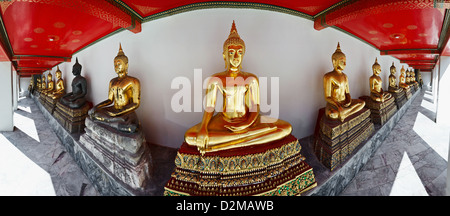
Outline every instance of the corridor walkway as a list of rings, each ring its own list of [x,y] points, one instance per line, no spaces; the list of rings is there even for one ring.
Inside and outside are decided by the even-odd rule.
[[[410,195],[417,196],[426,195],[438,196],[445,195],[447,174],[447,165],[449,141],[449,131],[438,127],[434,122],[435,116],[432,94],[427,90],[422,90],[404,115],[372,157],[342,193],[341,196],[371,196]],[[32,99],[23,97],[19,101],[18,109],[15,113],[14,118],[15,127],[13,132],[0,132],[0,195],[27,196],[41,195],[46,196],[96,196],[100,195],[64,148],[46,120]]]
[[[431,92],[424,89],[415,99],[407,111],[382,144],[367,163],[342,193],[343,196],[426,196],[441,196],[446,195],[447,165],[449,146],[449,130],[438,126],[435,122],[436,112],[433,102],[433,97]]]

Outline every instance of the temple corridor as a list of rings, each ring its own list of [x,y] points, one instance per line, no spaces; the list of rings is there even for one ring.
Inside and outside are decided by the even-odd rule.
[[[345,196],[364,196],[429,195],[436,196],[445,195],[447,175],[447,166],[449,139],[448,131],[436,126],[434,122],[435,116],[435,108],[431,92],[424,89],[415,99],[411,106],[371,158],[341,194]],[[99,194],[73,159],[66,151],[63,146],[35,103],[32,98],[20,97],[14,117],[14,132],[0,132],[0,183],[0,195],[51,196],[98,196]]]
[[[72,158],[66,151],[60,141],[35,103],[32,98],[20,97],[18,103],[18,108],[15,112],[14,117],[14,132],[0,132],[0,195],[11,196],[93,196],[99,195],[87,178],[83,172]]]
[[[341,194],[345,196],[361,196],[365,195],[372,196],[441,196],[446,195],[447,165],[449,146],[449,130],[436,125],[435,121],[436,115],[436,109],[433,103],[433,93],[424,88],[412,103],[410,107],[371,158],[347,187]]]

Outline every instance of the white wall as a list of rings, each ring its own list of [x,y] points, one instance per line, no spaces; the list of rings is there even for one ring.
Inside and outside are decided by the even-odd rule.
[[[423,82],[423,87],[430,86],[431,86],[431,81],[432,77],[431,76],[431,72],[421,72],[421,74]]]
[[[450,108],[450,56],[441,56],[440,59],[439,83],[438,88],[438,94],[436,122],[440,125],[450,128],[450,115],[448,111]]]
[[[1,121],[0,122],[0,131],[13,131],[14,126],[13,119],[13,86],[12,69],[11,62],[0,62],[0,92],[3,92],[0,98],[0,117]]]
[[[28,88],[32,77],[20,77],[20,81],[19,79],[20,85],[20,92],[23,92],[28,91]]]
[[[276,12],[248,9],[208,9],[188,12],[148,22],[142,25],[142,32],[135,34],[128,31],[123,31],[97,43],[74,55],[71,62],[60,65],[67,88],[67,92],[71,92],[72,69],[76,56],[82,66],[82,75],[88,79],[88,100],[96,104],[106,99],[109,81],[116,76],[114,71],[113,60],[117,53],[120,42],[129,60],[129,75],[138,78],[141,83],[141,105],[137,112],[148,141],[156,144],[177,148],[183,143],[185,130],[201,121],[202,112],[187,112],[175,113],[171,107],[171,97],[180,90],[170,88],[172,80],[181,76],[186,77],[194,84],[194,69],[202,69],[204,79],[213,74],[224,70],[224,63],[222,55],[222,47],[229,34],[232,22],[235,19],[238,32],[246,44],[246,51],[243,61],[243,71],[251,72],[260,77],[279,77],[279,118],[290,122],[293,127],[293,134],[299,139],[313,134],[318,109],[325,106],[322,79],[323,75],[332,70],[331,56],[340,41],[342,51],[347,55],[347,67],[344,72],[348,75],[352,99],[369,93],[369,78],[372,74],[371,68],[376,56],[382,68],[383,87],[387,90],[388,84],[389,68],[394,60],[397,70],[397,78],[400,74],[401,65],[397,59],[389,56],[380,56],[379,51],[368,45],[335,29],[329,28],[319,31],[314,30],[312,21],[303,18]],[[268,91],[261,88],[261,92]]]

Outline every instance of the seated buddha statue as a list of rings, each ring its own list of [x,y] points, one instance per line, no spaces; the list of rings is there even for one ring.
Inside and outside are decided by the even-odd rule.
[[[40,90],[41,93],[45,92],[47,88],[47,84],[45,80],[45,76],[44,74],[41,78],[41,92]]]
[[[410,82],[414,84],[415,83],[417,83],[415,75],[415,73],[411,68],[410,73]]]
[[[138,79],[128,75],[128,58],[124,53],[120,44],[118,53],[114,60],[115,73],[117,73],[118,77],[112,79],[109,84],[108,99],[98,104],[89,110],[88,114],[93,121],[106,125],[123,132],[134,133],[139,126],[139,121],[135,112],[134,111],[140,106],[140,83]]]
[[[78,62],[78,60],[76,57],[76,62],[73,66],[72,72],[75,77],[74,77],[71,84],[72,88],[72,92],[68,93],[64,95],[60,98],[60,103],[72,109],[76,109],[82,107],[86,102],[85,96],[87,93],[87,83],[86,79],[81,75],[82,64],[81,66]]]
[[[332,120],[339,120],[342,122],[349,116],[361,110],[365,105],[365,101],[358,99],[352,99],[350,95],[347,75],[343,73],[346,65],[346,58],[345,54],[341,50],[338,42],[337,48],[335,52],[332,56],[332,62],[334,70],[325,74],[323,78],[324,88],[324,94],[326,102],[325,113],[326,117]]]
[[[64,83],[63,79],[61,77],[62,73],[59,68],[59,65],[55,74],[57,81],[56,80],[55,90],[47,95],[49,96],[49,97],[53,99],[53,100],[58,98],[62,96],[65,92]]]
[[[397,84],[396,76],[395,75],[396,71],[396,67],[394,66],[394,62],[393,62],[391,67],[390,68],[389,85],[389,91],[397,93],[402,91],[402,90]]]
[[[44,92],[45,95],[47,95],[54,91],[54,82],[52,76],[52,74],[50,73],[48,73],[47,78],[47,87],[45,91]]]
[[[400,87],[404,89],[409,89],[409,85],[406,82],[406,73],[403,65],[401,69],[401,74],[399,78],[399,87]]]
[[[291,125],[285,121],[264,116],[260,116],[259,83],[257,76],[251,73],[241,71],[242,60],[246,50],[244,41],[239,37],[234,21],[228,38],[223,45],[223,56],[225,63],[226,71],[214,74],[208,81],[206,92],[206,105],[202,120],[200,123],[188,129],[185,134],[185,142],[189,145],[196,146],[200,153],[210,152],[241,147],[247,147],[281,139],[287,136],[291,133],[292,129]],[[214,115],[217,96],[219,92],[223,94],[223,111]]]
[[[36,87],[38,92],[42,91],[41,90],[41,80],[42,79],[38,78],[36,80]]]
[[[388,99],[392,97],[392,96],[389,92],[384,92],[382,88],[382,80],[380,76],[379,75],[381,71],[381,67],[378,63],[376,58],[375,62],[372,67],[373,73],[373,75],[369,78],[370,90],[370,98],[375,101],[379,102],[383,102]]]
[[[409,69],[407,69],[406,72],[406,84],[409,84],[407,85],[411,84],[411,80],[410,82],[411,78],[411,75]]]

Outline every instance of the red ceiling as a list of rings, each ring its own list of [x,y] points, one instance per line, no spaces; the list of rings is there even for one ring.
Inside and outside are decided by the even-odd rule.
[[[380,55],[391,55],[410,65],[417,69],[422,68],[428,70],[434,67],[439,55],[450,55],[450,44],[448,40],[450,33],[450,28],[443,28],[445,23],[450,23],[450,15],[446,15],[445,11],[450,7],[450,0],[435,1],[431,0],[346,0],[342,1],[332,0],[305,0],[301,1],[279,0],[214,1],[198,0],[168,0],[164,1],[152,0],[13,0],[9,1],[0,1],[1,17],[4,28],[0,28],[1,37],[0,42],[0,61],[11,60],[20,74],[26,74],[41,73],[64,61],[70,61],[72,55],[77,51],[103,37],[123,27],[135,33],[141,32],[141,23],[161,15],[170,14],[196,9],[220,7],[241,7],[272,10],[289,13],[293,11],[299,15],[308,19],[314,20],[314,28],[319,31],[330,26],[334,26],[363,40],[380,50]]]

